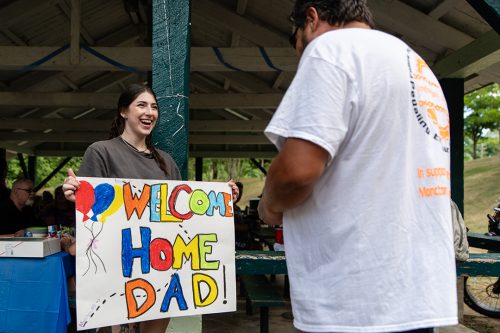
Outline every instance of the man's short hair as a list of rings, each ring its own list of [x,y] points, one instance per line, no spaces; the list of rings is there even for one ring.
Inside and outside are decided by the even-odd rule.
[[[290,18],[296,27],[302,27],[306,21],[306,12],[309,7],[313,7],[317,10],[320,19],[326,21],[330,24],[334,25],[339,24],[343,24],[355,21],[365,23],[373,29],[375,26],[372,15],[367,5],[367,0],[296,0],[292,13]]]
[[[33,184],[33,183],[30,179],[24,178],[23,179],[19,179],[15,180],[12,186],[12,190],[22,187],[26,184]]]

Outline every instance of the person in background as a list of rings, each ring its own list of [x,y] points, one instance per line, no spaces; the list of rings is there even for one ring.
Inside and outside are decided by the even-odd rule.
[[[10,190],[8,189],[6,179],[7,177],[8,167],[6,159],[0,158],[0,203],[4,201],[5,200],[7,200],[10,194]]]
[[[456,275],[450,203],[450,143],[448,110],[439,82],[423,59],[402,41],[391,35],[376,30],[366,0],[296,0],[291,17],[294,27],[291,42],[300,58],[297,73],[264,133],[280,150],[269,169],[262,198],[258,208],[260,218],[268,224],[283,225],[295,328],[305,332],[432,332],[433,327],[457,324]]]
[[[10,195],[7,199],[0,203],[1,220],[0,225],[0,235],[7,235],[19,237],[24,236],[24,229],[28,227],[36,224],[34,214],[30,206],[32,205],[35,192],[32,181],[28,179],[19,179],[14,182],[12,188]]]
[[[67,200],[64,194],[62,186],[58,186],[54,191],[55,195],[55,199],[47,206],[46,206],[41,215],[44,222],[46,226],[54,225],[68,227],[75,227],[75,207],[74,202]]]
[[[92,177],[177,180],[181,180],[180,172],[173,158],[167,153],[154,147],[151,139],[153,130],[157,122],[159,114],[156,96],[151,88],[137,84],[132,84],[123,91],[119,98],[115,117],[111,128],[109,140],[96,142],[89,146],[84,155],[78,174],[79,176]],[[140,333],[165,333],[169,322],[168,318],[140,322]],[[68,176],[63,183],[63,191],[66,198],[71,202],[75,202],[75,192],[79,187],[79,183],[72,169],[68,169]],[[238,189],[234,183],[229,182],[234,194]],[[120,332],[120,326],[112,326],[112,332]],[[76,248],[69,240],[68,251]],[[123,329],[132,328],[132,325],[123,325]]]
[[[240,207],[237,204],[241,199],[243,195],[243,184],[239,181],[235,183],[239,190],[239,194],[237,199],[233,203],[234,208],[235,240],[235,246],[236,250],[244,250],[249,248],[251,238],[250,237],[250,230],[249,226],[246,222],[244,214]]]

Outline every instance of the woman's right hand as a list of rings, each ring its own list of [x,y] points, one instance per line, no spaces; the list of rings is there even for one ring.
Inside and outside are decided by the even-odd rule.
[[[77,179],[75,174],[71,168],[69,168],[67,172],[68,172],[68,177],[66,177],[62,186],[66,199],[72,202],[75,202],[75,192],[79,187],[79,183]]]

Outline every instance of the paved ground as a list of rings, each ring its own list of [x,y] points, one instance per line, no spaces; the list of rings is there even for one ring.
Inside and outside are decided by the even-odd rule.
[[[238,297],[237,312],[231,313],[204,315],[202,318],[202,333],[259,333],[260,329],[259,312],[257,308],[252,316],[246,315],[245,308],[245,301],[243,297]],[[440,328],[438,333],[500,333],[500,320],[485,317],[475,312],[466,306],[464,310],[466,324],[471,327],[460,325],[450,327]],[[285,307],[277,308],[271,308],[269,316],[270,320],[269,333],[295,333],[299,331],[294,328],[291,316],[291,307],[289,301]],[[278,276],[277,281],[277,288],[281,288],[283,283],[282,279]]]

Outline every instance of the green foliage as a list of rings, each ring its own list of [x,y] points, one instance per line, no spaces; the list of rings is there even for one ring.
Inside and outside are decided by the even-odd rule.
[[[478,145],[483,138],[487,129],[500,134],[500,85],[496,84],[491,85],[483,88],[466,95],[464,98],[465,112],[469,113],[464,120],[464,135],[472,141],[471,154],[473,159],[478,158]],[[489,152],[495,154],[497,149],[496,147],[490,148]]]
[[[37,171],[36,174],[35,185],[39,184],[42,181],[65,159],[62,157],[37,157],[36,166]],[[67,174],[67,169],[72,167],[75,172],[79,169],[81,161],[81,157],[74,157],[43,187],[48,188],[54,188],[62,184]],[[7,181],[10,187],[15,180],[21,178],[25,178],[20,162],[16,157],[8,161],[8,168]],[[25,164],[27,164],[27,157],[25,157]]]
[[[202,176],[203,181],[226,181],[231,178],[237,181],[243,178],[254,178],[262,180],[264,175],[249,159],[223,158],[219,159],[207,158],[203,158],[203,172]],[[195,180],[195,158],[190,158],[188,166],[188,180]],[[261,166],[267,170],[270,164],[270,161],[264,160],[259,160]]]

